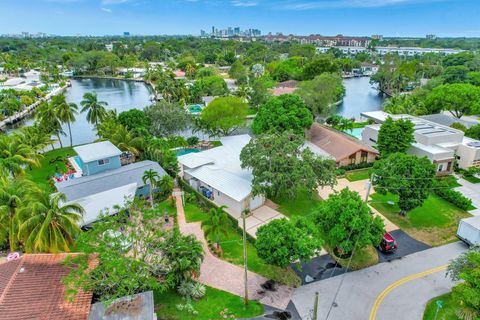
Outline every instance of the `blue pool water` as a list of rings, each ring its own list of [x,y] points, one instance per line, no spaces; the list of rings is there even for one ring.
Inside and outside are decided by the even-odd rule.
[[[82,167],[81,162],[79,156],[75,156],[74,159],[77,164],[81,169]]]
[[[177,157],[180,156],[185,155],[191,153],[196,153],[200,152],[199,150],[191,148],[183,148],[175,150]]]
[[[365,128],[353,128],[355,129],[347,130],[343,131],[350,135],[355,137],[356,138],[360,140],[362,139],[362,133],[364,129]]]
[[[189,106],[189,109],[190,113],[196,114],[201,113],[202,109],[203,109],[202,106],[198,105],[191,105],[193,106]]]

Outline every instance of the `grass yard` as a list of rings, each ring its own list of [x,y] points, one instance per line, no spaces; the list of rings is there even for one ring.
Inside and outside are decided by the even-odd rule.
[[[370,174],[371,168],[367,168],[363,169],[350,171],[347,171],[345,174],[346,179],[351,182],[368,179],[370,178]]]
[[[161,214],[163,214],[166,210],[170,216],[176,216],[176,207],[173,207],[170,200],[165,200],[159,203],[158,202],[154,203],[155,209]]]
[[[273,202],[279,205],[278,211],[279,211],[289,218],[293,220],[297,219],[298,217],[302,217],[309,216],[314,213],[316,208],[320,205],[321,199],[317,193],[311,193],[307,191],[299,191],[297,198],[290,198],[286,197],[274,199],[272,199]]]
[[[195,315],[185,310],[178,310],[177,305],[185,304],[187,302],[173,290],[164,293],[154,292],[154,297],[155,309],[158,319],[165,320],[169,320],[194,319],[203,320],[233,318],[249,318],[259,316],[263,314],[263,306],[259,303],[251,300],[247,306],[245,306],[242,298],[221,290],[209,287],[206,287],[206,293],[204,297],[197,301],[192,301],[192,306],[198,314]]]
[[[452,300],[450,293],[443,295],[439,296],[432,299],[428,302],[423,316],[423,320],[434,320],[437,307],[436,301],[441,300],[444,302],[443,307],[439,310],[438,315],[436,319],[439,320],[460,320],[455,314],[455,309],[456,305]]]
[[[455,236],[459,220],[471,215],[436,195],[432,194],[427,198],[422,207],[418,207],[408,212],[406,218],[399,215],[400,209],[397,204],[399,197],[391,194],[383,195],[375,193],[371,196],[372,200],[370,204],[388,219],[398,226],[404,231],[414,238],[430,245],[437,246],[457,240]],[[388,204],[387,201],[394,201],[393,205]]]
[[[463,180],[464,179],[470,182],[475,184],[480,183],[480,178],[473,176],[463,176]]]
[[[258,256],[255,246],[249,241],[247,241],[247,264],[248,270],[255,272],[268,278],[279,282],[296,286],[300,285],[301,281],[295,273],[290,267],[285,269],[267,264]],[[222,259],[223,259],[236,265],[243,266],[243,244],[242,235],[234,226],[232,221],[226,234],[221,235],[219,240],[223,253]],[[185,210],[186,218],[187,222],[200,222],[205,220],[208,218],[208,214],[204,212],[194,204],[186,203]],[[207,240],[214,241],[213,237],[209,236]]]
[[[57,172],[68,172],[64,163],[67,158],[76,154],[72,148],[66,147],[67,148],[58,149],[46,152],[40,162],[40,166],[32,169],[27,172],[28,177],[35,183],[41,187],[45,188],[49,190],[54,191],[53,182],[50,182],[49,178],[53,176]]]
[[[357,270],[369,267],[378,263],[378,255],[376,249],[372,246],[368,246],[360,250],[356,250],[352,259],[350,263],[350,269]],[[338,262],[338,263],[344,267],[347,267],[349,259],[343,259],[336,257],[332,253],[332,255]],[[328,251],[331,252],[331,250]]]

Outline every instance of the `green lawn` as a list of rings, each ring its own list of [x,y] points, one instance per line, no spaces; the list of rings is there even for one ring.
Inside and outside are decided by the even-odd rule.
[[[64,173],[68,171],[65,165],[67,158],[76,154],[72,148],[66,147],[67,148],[58,149],[46,152],[40,162],[40,166],[32,169],[27,172],[28,177],[34,182],[40,186],[48,189],[52,191],[54,190],[53,183],[50,179],[57,172],[62,172]]]
[[[372,200],[370,204],[387,218],[411,236],[430,245],[436,246],[451,242],[456,240],[456,232],[459,220],[470,216],[470,214],[458,208],[435,194],[431,194],[426,200],[423,205],[408,212],[406,217],[403,217],[398,214],[400,210],[398,206],[398,196],[390,194],[382,195],[376,193],[371,196]],[[388,204],[387,201],[394,201],[393,205]]]
[[[443,307],[438,313],[437,320],[460,320],[455,314],[455,309],[456,305],[452,300],[450,293],[443,295],[439,296],[432,299],[428,302],[423,316],[423,320],[434,320],[435,315],[437,307],[436,301],[441,300],[444,302]]]
[[[350,269],[357,270],[365,268],[374,265],[378,263],[378,255],[376,249],[372,246],[368,246],[355,251],[350,264]],[[338,263],[344,267],[348,267],[347,266],[349,262],[349,259],[343,259],[336,257],[332,253],[332,255],[338,262]],[[330,252],[332,250],[327,250]]]
[[[170,216],[176,216],[176,208],[171,205],[171,201],[167,200],[165,200],[159,203],[155,203],[155,209],[161,214],[163,214],[166,210]]]
[[[320,204],[321,200],[317,193],[311,193],[307,191],[300,191],[296,198],[283,197],[281,198],[272,199],[273,202],[279,205],[278,210],[286,216],[293,220],[297,219],[297,217],[307,216],[307,217],[312,215]]]
[[[370,174],[371,168],[367,168],[363,169],[350,171],[347,171],[345,174],[346,179],[351,182],[368,179],[370,178]]]
[[[280,282],[297,286],[300,285],[300,280],[293,270],[290,268],[283,269],[278,267],[267,264],[258,256],[255,246],[249,241],[247,241],[247,266],[248,270],[252,271],[274,280]],[[243,266],[243,239],[238,229],[234,228],[234,222],[231,222],[226,234],[220,236],[220,244],[223,251],[222,259],[237,265]],[[208,218],[208,214],[204,212],[194,204],[187,203],[185,207],[186,220],[189,222],[203,221]],[[208,240],[215,241],[212,236],[207,236]]]
[[[154,294],[155,309],[158,319],[165,320],[198,319],[196,320],[224,319],[233,315],[233,318],[249,318],[259,316],[263,314],[263,307],[259,302],[251,301],[245,306],[242,298],[224,291],[209,287],[206,287],[206,293],[204,297],[197,301],[192,301],[192,306],[198,314],[194,315],[186,311],[179,311],[176,305],[185,304],[185,300],[174,291],[169,291],[164,293],[156,292]],[[225,313],[228,317],[223,317]]]
[[[478,178],[474,176],[463,176],[463,180],[464,179],[472,183],[477,184],[475,183],[480,183],[480,178]]]

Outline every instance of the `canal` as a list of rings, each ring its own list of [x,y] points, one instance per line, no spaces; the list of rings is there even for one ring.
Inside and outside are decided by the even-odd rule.
[[[65,94],[67,101],[77,104],[80,112],[81,108],[80,102],[81,102],[85,93],[93,91],[97,93],[99,101],[106,101],[108,105],[106,109],[111,110],[116,109],[118,113],[135,108],[142,109],[151,104],[150,97],[152,93],[150,88],[142,82],[111,79],[87,78],[89,79],[71,79],[72,86],[68,88]],[[96,136],[94,128],[86,119],[86,113],[79,113],[71,126],[74,145],[89,143],[95,140]],[[29,125],[33,124],[34,119],[30,118],[16,124],[15,127],[9,129],[10,131],[21,126]],[[66,135],[61,137],[62,142],[65,146],[69,145],[68,129],[66,124],[63,129]]]
[[[374,111],[381,110],[383,102],[385,98],[384,95],[377,90],[374,85],[370,84],[370,77],[357,77],[355,78],[348,78],[343,81],[346,90],[346,94],[341,104],[337,108],[337,114],[341,115],[347,118],[351,118],[360,119],[360,113],[366,111]]]

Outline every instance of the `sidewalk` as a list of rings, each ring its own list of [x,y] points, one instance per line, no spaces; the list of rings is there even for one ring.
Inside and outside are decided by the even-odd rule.
[[[193,234],[203,245],[205,254],[203,262],[201,266],[199,281],[204,284],[236,295],[242,297],[244,296],[244,269],[240,267],[227,262],[213,255],[210,251],[202,229],[200,222],[188,223],[186,221],[181,196],[176,196],[177,220],[180,231],[184,234]],[[293,288],[278,284],[277,291],[273,292],[268,291],[264,294],[260,294],[256,292],[263,289],[259,286],[268,280],[268,279],[253,272],[248,271],[248,296],[250,300],[257,300],[263,304],[283,310],[287,307],[293,293]]]

